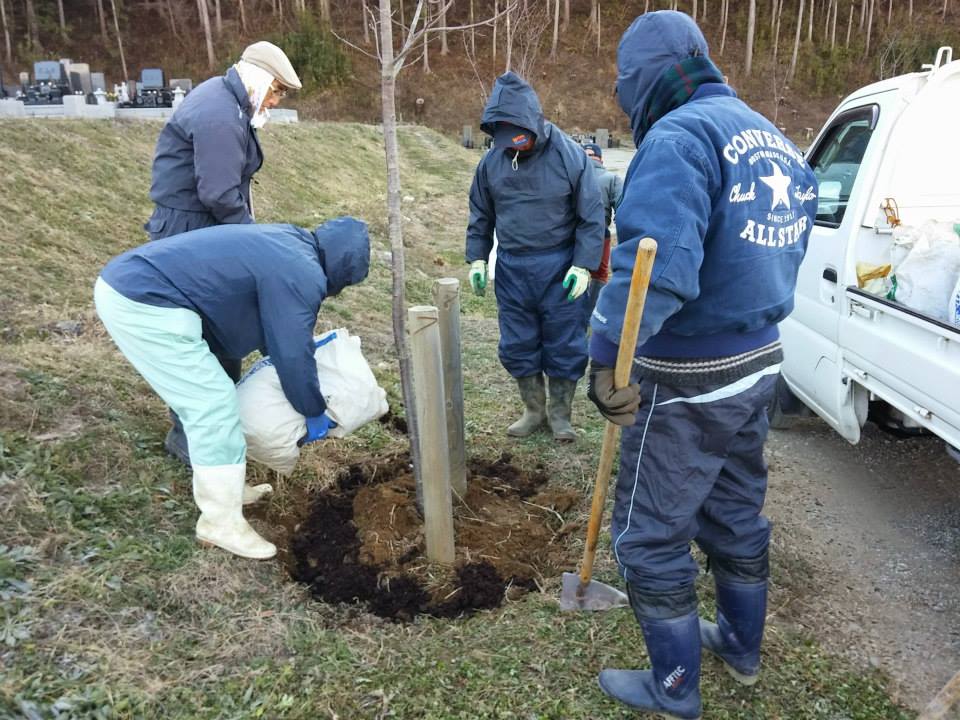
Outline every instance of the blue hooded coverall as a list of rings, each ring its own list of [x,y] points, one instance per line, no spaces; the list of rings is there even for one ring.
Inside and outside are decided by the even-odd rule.
[[[252,110],[247,93],[236,69],[231,67],[225,75],[209,79],[189,93],[163,128],[158,139],[153,163],[150,196],[157,207],[144,227],[153,241],[212,225],[253,223],[250,207],[250,181],[264,161],[256,131],[250,124]]]
[[[722,82],[705,82],[687,101],[658,118],[645,135],[638,129],[647,98],[659,78],[683,58],[708,54],[703,36],[692,21],[661,23],[678,13],[657,13],[639,18],[624,35],[618,50],[618,98],[634,129],[638,150],[630,166],[616,220],[619,244],[612,252],[612,277],[600,296],[592,317],[591,358],[607,366],[614,366],[638,241],[649,235],[659,243],[636,352],[642,402],[634,425],[624,429],[612,529],[613,552],[643,612],[649,616],[678,615],[696,608],[694,581],[699,569],[690,554],[690,542],[696,539],[717,566],[749,581],[764,581],[770,524],[761,514],[768,477],[762,451],[768,428],[765,408],[773,391],[780,360],[777,324],[792,311],[797,273],[815,217],[817,182],[800,152],[770,122],[745,104]]]
[[[112,259],[102,271],[95,293],[98,312],[120,349],[169,406],[182,417],[192,460],[196,465],[220,465],[241,462],[245,452],[234,385],[215,363],[212,354],[237,360],[256,350],[271,357],[284,393],[296,411],[308,418],[321,416],[327,408],[319,384],[314,354],[313,332],[322,300],[365,278],[369,268],[369,239],[365,223],[352,218],[339,218],[311,231],[291,225],[225,225],[188,232],[160,243],[147,243]],[[219,438],[220,442],[204,442],[207,437]]]
[[[577,381],[583,376],[588,357],[583,327],[585,295],[572,302],[567,300],[568,290],[563,287],[564,277],[571,265],[593,270],[599,266],[603,244],[604,212],[594,173],[581,147],[545,119],[535,91],[515,73],[509,72],[498,78],[482,116],[481,128],[492,136],[499,121],[525,128],[537,137],[533,150],[520,154],[513,169],[514,152],[495,147],[485,154],[477,168],[469,195],[470,217],[466,235],[466,261],[487,260],[492,249],[494,229],[499,243],[495,289],[498,304],[500,333],[499,356],[504,368],[517,379],[545,373],[548,377]]]

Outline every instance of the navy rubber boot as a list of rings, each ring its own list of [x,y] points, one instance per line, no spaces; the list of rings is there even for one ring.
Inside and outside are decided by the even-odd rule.
[[[644,671],[607,669],[602,670],[598,678],[599,684],[604,693],[632,708],[655,713],[669,720],[699,720],[701,716],[701,701],[699,685],[701,647],[698,616],[695,611],[682,616],[665,619],[639,619],[653,669]]]
[[[171,409],[169,413],[172,425],[164,441],[164,447],[168,454],[175,458],[188,467],[191,467],[191,463],[186,435],[179,417]]]
[[[765,622],[767,595],[767,581],[747,583],[716,578],[717,624],[700,619],[700,636],[703,647],[721,660],[731,675],[741,684],[752,685],[759,679],[760,661],[760,650]]]

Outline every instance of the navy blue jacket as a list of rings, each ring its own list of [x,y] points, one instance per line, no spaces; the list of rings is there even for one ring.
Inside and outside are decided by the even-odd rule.
[[[230,68],[226,75],[209,79],[189,93],[160,133],[153,163],[150,197],[158,205],[185,211],[210,213],[220,224],[253,223],[250,211],[250,180],[262,165],[263,157],[256,131],[250,124],[251,110],[248,95],[235,68]]]
[[[657,120],[645,136],[637,138],[640,145],[626,176],[624,194],[615,216],[619,245],[611,252],[612,278],[601,294],[592,317],[591,357],[611,365],[617,351],[638,241],[647,235],[659,244],[641,327],[637,354],[655,357],[718,357],[743,353],[774,341],[778,336],[776,324],[791,312],[798,269],[805,252],[816,209],[817,181],[799,150],[766,119],[746,106],[724,83],[703,84],[687,102]],[[689,49],[682,41],[675,44],[686,54],[669,57],[670,40],[646,17],[644,24],[636,21],[620,43],[618,93],[623,108],[633,120],[641,115],[633,103],[644,102],[651,86],[668,67],[687,56]]]
[[[493,246],[493,231],[504,250],[517,253],[573,247],[573,265],[593,270],[600,264],[604,231],[604,212],[594,173],[582,148],[559,129],[544,119],[540,103],[534,90],[514,72],[508,72],[498,78],[482,116],[481,129],[493,136],[498,121],[507,122],[530,131],[537,137],[534,149],[520,155],[516,171],[511,165],[514,154],[495,147],[486,153],[478,165],[469,195],[470,217],[466,237],[466,260],[487,259]]]
[[[284,393],[294,408],[306,417],[320,416],[326,407],[319,385],[314,357],[313,333],[321,301],[366,278],[369,267],[369,237],[364,222],[347,217],[329,221],[312,232],[292,225],[223,225],[187,232],[159,242],[150,242],[113,258],[102,271],[101,278],[116,291],[134,301],[156,306],[189,309],[201,315],[204,337],[215,355],[239,359],[256,349],[273,359]]]

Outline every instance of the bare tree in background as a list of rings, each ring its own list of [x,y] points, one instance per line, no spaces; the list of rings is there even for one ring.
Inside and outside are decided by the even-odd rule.
[[[556,63],[558,48],[559,29],[560,9],[560,0],[554,0],[553,5],[553,31],[552,38],[551,59]]]
[[[795,33],[794,42],[790,65],[787,78],[787,82],[791,82],[795,75],[798,59],[799,48],[800,44],[805,0],[799,0],[797,21]]]
[[[11,65],[13,61],[12,58],[12,50],[10,30],[6,9],[6,0],[0,0],[0,21],[2,21],[4,33],[5,45],[5,56],[7,65]]]
[[[198,11],[205,38],[207,53],[208,69],[213,70],[215,66],[215,57],[207,0],[197,0]]]
[[[445,56],[449,54],[449,49],[447,39],[447,32],[446,28],[447,22],[447,8],[453,4],[451,0],[449,4],[445,2],[442,3],[439,10],[439,23],[440,27],[439,32],[441,48],[441,55]]]
[[[591,0],[591,5],[589,19],[589,28],[591,31],[595,30],[599,17],[598,13],[599,9],[599,0]],[[693,0],[695,4],[697,0]]]
[[[469,0],[469,21],[470,27],[470,52],[472,57],[475,58],[476,54],[475,32],[474,21],[475,23],[474,4],[474,0]]]
[[[364,34],[364,45],[370,45],[371,41],[370,32],[370,24],[368,19],[368,15],[371,11],[368,9],[367,0],[362,0],[362,18]],[[430,71],[428,67],[426,71]]]
[[[831,50],[835,49],[836,41],[836,34],[839,5],[839,0],[834,0],[833,9],[833,14],[831,22],[830,45]]]
[[[494,0],[494,17],[492,35],[492,60],[495,62],[497,58],[497,41],[499,12],[499,5],[498,0]]]
[[[67,37],[67,29],[64,10],[63,0],[57,0],[59,17],[59,29],[61,37],[64,41]]]
[[[569,26],[570,22],[570,0],[564,0],[564,8],[562,30],[565,32]]]
[[[810,0],[808,19],[807,42],[811,44],[813,40],[814,18],[816,7],[816,0]]]
[[[748,22],[746,42],[744,68],[745,75],[750,76],[752,69],[753,54],[756,26],[756,0],[749,0]]]
[[[25,4],[27,39],[27,46],[31,49],[39,49],[39,29],[34,2],[34,0],[26,0]]]
[[[95,7],[96,9],[102,43],[106,46],[108,40],[103,0],[95,0]]]
[[[853,4],[851,3],[849,10],[849,15],[845,41],[845,48],[849,46],[851,37],[854,12],[855,9]]]
[[[775,24],[773,43],[773,58],[775,63],[778,57],[781,23],[783,4],[782,0],[777,5],[777,12]]]
[[[429,33],[424,32],[422,35],[423,43],[422,57],[423,61],[423,74],[431,74],[431,71],[429,63]],[[431,20],[430,16],[431,12],[430,0],[427,0],[423,6],[425,14],[425,26],[429,27]]]
[[[121,61],[123,76],[125,80],[129,79],[122,42],[122,39],[120,31],[116,0],[111,0],[111,4],[113,15],[114,26],[116,35],[119,52]]]
[[[238,0],[239,13],[241,32],[245,34],[247,31],[247,22],[246,15],[245,0]]]
[[[215,13],[216,25],[215,23],[216,34],[218,38],[222,35],[222,21],[221,4],[221,0],[214,0],[215,9]]]
[[[721,40],[720,55],[723,56],[724,52],[727,33],[730,0],[722,0],[721,11],[721,23],[722,27],[721,34]]]
[[[513,12],[512,7],[506,11],[506,51],[505,72],[509,72],[511,69],[513,43],[513,39],[511,19]]]
[[[327,25],[331,24],[331,11],[330,0],[319,0],[319,5],[321,22]]]
[[[870,52],[872,35],[873,18],[875,9],[875,0],[864,0],[869,6],[868,11],[866,35],[864,58],[868,57]]]

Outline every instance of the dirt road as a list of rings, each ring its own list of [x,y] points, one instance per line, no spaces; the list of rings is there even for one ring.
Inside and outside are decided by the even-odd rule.
[[[810,589],[781,614],[805,627],[828,646],[866,664],[878,666],[890,674],[901,701],[920,709],[955,672],[960,671],[960,466],[945,453],[943,442],[935,438],[896,440],[869,423],[859,445],[851,446],[817,419],[803,421],[790,431],[771,431],[767,449],[771,469],[767,513],[776,524],[774,548],[806,566],[798,575],[809,579]]]

